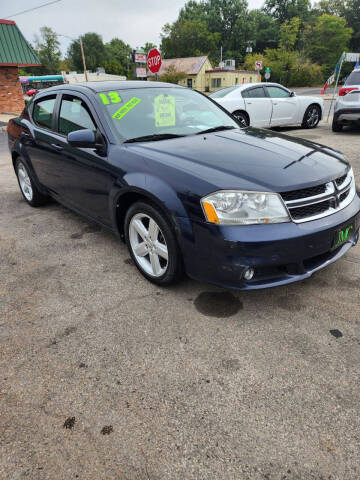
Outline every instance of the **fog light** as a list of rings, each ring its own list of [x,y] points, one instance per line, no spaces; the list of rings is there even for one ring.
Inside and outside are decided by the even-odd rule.
[[[245,280],[251,280],[254,276],[255,273],[253,268],[248,268],[244,271],[243,276]]]

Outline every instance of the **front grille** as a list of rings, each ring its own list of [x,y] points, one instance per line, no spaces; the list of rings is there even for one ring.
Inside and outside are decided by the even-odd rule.
[[[293,221],[298,222],[304,222],[316,218],[320,218],[330,214],[337,210],[343,208],[351,202],[350,193],[355,190],[351,185],[353,178],[351,170],[348,173],[339,177],[333,181],[313,187],[285,192],[281,192],[281,196],[286,206]]]
[[[325,193],[326,189],[326,183],[321,185],[304,189],[297,190],[285,192],[281,194],[283,199],[286,201],[290,201],[318,195]]]
[[[302,219],[319,215],[325,212],[331,208],[331,200],[325,200],[325,201],[300,207],[294,208],[290,208],[291,217],[295,220],[302,220]]]

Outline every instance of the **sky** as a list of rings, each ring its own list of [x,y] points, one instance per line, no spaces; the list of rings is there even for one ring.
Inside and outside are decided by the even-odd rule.
[[[93,31],[99,33],[105,43],[115,37],[120,38],[134,48],[144,45],[147,41],[160,45],[160,34],[164,23],[171,23],[176,20],[179,11],[185,4],[187,0],[61,0],[58,2],[36,10],[9,18],[15,21],[26,38],[32,43],[40,27],[45,25],[50,27],[60,34],[75,38],[84,33]],[[51,0],[0,0],[0,18],[5,18],[17,13],[46,3]],[[72,41],[64,37],[58,37],[64,54]],[[248,0],[249,8],[258,8],[262,6],[264,0]]]

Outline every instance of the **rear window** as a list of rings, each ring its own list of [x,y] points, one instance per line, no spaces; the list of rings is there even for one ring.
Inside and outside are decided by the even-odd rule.
[[[209,96],[212,98],[220,98],[224,97],[238,88],[237,86],[232,86],[234,87],[230,87],[222,89],[210,94]]]
[[[345,85],[360,85],[360,70],[356,71],[354,71],[350,73],[345,82]]]

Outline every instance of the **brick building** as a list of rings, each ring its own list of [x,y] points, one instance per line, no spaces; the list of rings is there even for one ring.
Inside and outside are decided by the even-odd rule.
[[[4,20],[0,19],[0,113],[13,113],[17,114],[21,112],[24,107],[24,102],[22,90],[20,83],[18,71],[18,67],[40,66],[40,62],[32,48],[25,39],[14,21]]]

